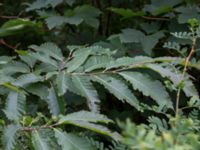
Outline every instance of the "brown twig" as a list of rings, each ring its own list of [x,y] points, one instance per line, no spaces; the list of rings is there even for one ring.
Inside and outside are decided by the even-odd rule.
[[[163,18],[157,17],[147,16],[143,16],[141,17],[148,20],[161,21],[170,21],[170,19],[168,18]]]
[[[0,39],[0,45],[3,45],[13,50],[15,50],[18,46],[19,48],[20,43],[18,43],[14,46],[11,45],[6,42],[5,41],[4,39]]]
[[[18,46],[19,48],[20,43],[18,43],[14,46],[11,45],[6,42],[5,41],[4,39],[0,39],[0,45],[3,45],[13,50],[17,49]]]
[[[53,128],[60,125],[60,123],[54,123],[56,124],[48,125],[43,125],[39,127],[23,127],[21,130],[21,131],[30,132],[36,131],[41,129],[48,128]]]
[[[196,38],[193,34],[192,43],[192,47],[189,54],[186,58],[185,60],[184,67],[182,75],[182,79],[179,81],[183,82],[184,80],[185,74],[186,74],[189,63],[190,60],[195,52],[196,42]],[[179,88],[177,93],[176,100],[176,110],[175,115],[177,119],[179,112],[179,104],[180,98],[181,88]]]
[[[7,16],[3,15],[1,16],[0,17],[0,18],[5,19],[19,19],[17,18],[25,19],[29,19],[33,17],[31,16],[22,17],[18,16]]]

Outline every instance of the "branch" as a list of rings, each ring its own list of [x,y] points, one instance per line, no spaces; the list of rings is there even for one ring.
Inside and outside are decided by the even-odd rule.
[[[0,18],[5,19],[18,19],[20,18],[25,19],[29,19],[33,17],[31,16],[24,17],[16,16],[6,16],[2,15],[1,17],[0,15]]]
[[[0,45],[3,45],[13,50],[17,49],[19,47],[20,43],[18,43],[14,46],[11,45],[6,42],[5,41],[4,39],[0,39]]]
[[[185,81],[184,80],[184,78],[188,68],[189,62],[195,52],[196,42],[196,38],[193,34],[192,43],[192,47],[188,56],[186,57],[184,65],[184,69],[183,70],[181,82]],[[176,98],[176,112],[175,115],[177,119],[179,112],[179,102],[180,100],[181,86],[178,90]]]
[[[149,20],[162,21],[170,21],[170,19],[168,18],[164,18],[156,17],[146,16],[142,16],[142,18]]]

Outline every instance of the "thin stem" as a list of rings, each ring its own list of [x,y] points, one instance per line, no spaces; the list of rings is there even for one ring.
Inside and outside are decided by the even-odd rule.
[[[194,32],[193,34],[192,43],[192,47],[190,52],[188,56],[186,57],[184,65],[184,69],[183,70],[181,82],[185,81],[184,80],[184,78],[188,68],[189,62],[195,52],[196,41],[196,37],[194,36]],[[175,116],[177,119],[179,112],[179,107],[180,97],[181,89],[183,88],[179,87],[176,98],[176,109]]]
[[[47,128],[53,128],[62,124],[59,123],[57,123],[50,125],[46,125],[46,124],[39,127],[25,127],[21,129],[21,131],[30,132],[31,132],[42,129]]]
[[[199,108],[199,106],[186,106],[178,109],[181,110],[182,110],[194,108]]]
[[[168,18],[163,18],[155,17],[147,16],[143,16],[141,17],[148,20],[161,21],[170,21],[170,19]]]

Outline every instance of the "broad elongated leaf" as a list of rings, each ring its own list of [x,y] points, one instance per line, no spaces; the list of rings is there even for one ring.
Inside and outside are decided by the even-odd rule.
[[[6,64],[12,60],[12,57],[4,56],[0,56],[0,65],[5,64]]]
[[[121,136],[116,132],[112,132],[111,130],[106,127],[102,125],[92,123],[83,121],[74,121],[67,124],[72,124],[72,125],[87,129],[92,131],[95,132],[108,136],[109,136],[116,140],[116,141],[120,140]]]
[[[40,76],[32,73],[28,74],[24,74],[18,77],[14,83],[13,84],[13,85],[22,87],[26,85],[31,83],[35,83],[39,81],[42,81],[44,79]]]
[[[54,128],[55,136],[56,137],[58,142],[61,146],[63,150],[95,150],[96,148],[89,144],[89,142],[84,138],[82,138],[74,134],[70,133],[66,133],[62,131],[55,129]]]
[[[50,145],[47,140],[47,137],[42,136],[39,132],[40,131],[33,131],[32,134],[32,143],[35,149],[36,150],[51,150],[52,149]]]
[[[0,73],[0,85],[4,84],[5,83],[14,82],[14,78],[12,78],[12,77],[7,75],[3,73]]]
[[[10,74],[19,73],[29,73],[30,71],[29,67],[24,63],[23,63],[19,61],[18,62],[16,61],[13,61],[9,62],[9,63],[5,65],[3,69],[4,73]]]
[[[65,71],[60,72],[57,76],[56,81],[56,82],[58,90],[58,94],[59,96],[64,95],[67,90],[68,88],[69,90],[68,80],[70,80],[70,79],[65,73]]]
[[[56,62],[53,66],[52,64],[47,62],[44,62],[40,64],[35,67],[35,70],[39,72],[43,72],[47,73],[47,74],[57,70],[59,69],[57,65],[57,64]]]
[[[20,125],[12,124],[10,125],[8,125],[4,130],[2,139],[4,148],[4,150],[13,150],[14,146],[16,142],[16,135],[17,131],[22,127]]]
[[[75,13],[74,17],[83,19],[86,24],[94,28],[98,28],[99,24],[99,22],[97,18],[101,13],[100,10],[90,5],[81,5],[83,6],[79,6],[74,9],[74,13]]]
[[[12,19],[4,23],[0,28],[0,37],[5,37],[13,35],[25,33],[29,31],[29,32],[32,31],[39,29],[40,29],[41,25],[40,23],[35,23],[28,19],[23,19],[17,18],[19,19]]]
[[[86,72],[90,72],[94,70],[105,68],[106,68],[106,67],[113,59],[111,56],[107,55],[101,55],[99,56],[92,56],[89,58],[88,59],[84,65],[85,71]]]
[[[61,3],[63,1],[61,0],[37,0],[35,1],[31,4],[27,4],[30,6],[25,10],[30,11],[43,8],[46,7],[48,7],[50,4],[53,8],[54,7]]]
[[[54,60],[51,58],[50,57],[50,56],[46,54],[42,54],[37,52],[38,53],[30,53],[30,57],[31,56],[36,59],[44,63],[49,64],[56,68],[58,68],[58,63]]]
[[[144,74],[137,72],[133,72],[128,71],[124,72],[118,73],[122,76],[128,81],[130,82],[135,90],[138,90],[142,92],[145,96],[149,96],[153,99],[162,107],[168,104],[170,104],[168,107],[172,107],[172,105],[170,103],[171,101],[169,95],[166,90],[165,88],[160,81],[156,80],[154,80],[147,75],[148,74]]]
[[[34,95],[36,95],[40,97],[40,98],[44,100],[45,99],[47,98],[48,94],[48,87],[41,83],[33,83],[35,84],[30,84],[26,86],[25,87],[26,90]]]
[[[112,7],[108,9],[115,13],[120,15],[124,18],[122,19],[132,18],[130,17],[144,16],[145,14],[146,13],[142,11],[134,12],[134,11],[130,9],[118,8],[117,8]]]
[[[52,29],[65,23],[71,24],[74,25],[78,25],[82,23],[83,21],[83,19],[75,16],[66,17],[64,16],[53,16],[49,17],[45,20],[47,25],[49,29]]]
[[[153,61],[153,59],[149,57],[142,56],[138,56],[133,58],[127,57],[123,57],[118,59],[114,61],[112,61],[107,65],[106,69],[109,69],[122,67],[135,66],[151,62]]]
[[[78,6],[74,9],[65,13],[65,16],[52,16],[46,19],[47,26],[51,29],[55,27],[59,26],[65,23],[71,24],[74,25],[78,25],[82,23],[83,22],[90,26],[94,28],[97,28],[99,26],[99,22],[97,18],[95,17],[98,17],[100,13],[100,11],[94,7],[93,7],[89,5],[81,5],[83,6]]]
[[[91,51],[90,49],[87,50],[83,51],[83,52],[76,55],[77,56],[73,58],[72,61],[71,61],[67,64],[68,70],[67,68],[68,72],[73,72],[74,71],[84,63],[89,56]]]
[[[98,97],[97,91],[96,91],[89,78],[88,77],[78,76],[73,76],[73,82],[79,90],[82,96],[86,97],[88,104],[89,107],[91,111],[95,112],[99,112],[99,108],[98,104],[100,101]]]
[[[170,79],[174,84],[176,87],[179,83],[180,84],[182,78],[182,74],[181,74],[177,72],[175,73],[170,70],[172,69],[166,68],[165,68],[157,64],[146,64],[148,65],[144,65],[148,68],[154,70],[154,71],[159,73],[162,77],[166,77]],[[183,90],[186,95],[186,96],[190,97],[195,96],[199,97],[198,94],[198,93],[194,85],[191,80],[188,79],[190,78],[186,78],[184,79],[185,84],[184,85]]]
[[[11,91],[8,95],[6,102],[6,106],[4,111],[8,119],[13,120],[18,120],[22,115],[25,111],[25,106],[26,98],[24,94],[23,93],[19,93],[17,92]]]
[[[200,19],[199,14],[199,9],[197,5],[193,5],[189,7],[184,6],[176,8],[175,11],[179,13],[178,20],[179,23],[182,24],[187,23],[189,19],[194,18],[198,20]]]
[[[160,38],[164,37],[164,35],[162,31],[158,32],[154,34],[146,36],[141,40],[141,44],[144,51],[149,55],[153,54],[152,53],[152,50],[158,42]]]
[[[80,111],[80,112],[73,113],[66,116],[61,116],[59,122],[57,123],[62,124],[71,124],[80,127],[88,129],[98,133],[106,135],[111,137],[115,139],[115,140],[119,140],[120,137],[118,133],[114,133],[104,126],[102,125],[94,124],[97,123],[108,123],[113,121],[109,119],[105,116],[100,114],[96,114],[91,112],[84,111]]]
[[[54,58],[61,61],[63,60],[63,56],[61,50],[56,44],[48,42],[49,43],[45,43],[39,46],[33,45],[29,47],[31,48],[37,51],[37,52],[44,53],[44,54]]]
[[[48,95],[46,100],[48,104],[48,106],[52,115],[56,115],[63,114],[65,109],[65,104],[63,100],[59,98],[58,97],[56,94],[56,92],[54,88],[52,86],[48,91]]]
[[[27,64],[32,68],[33,68],[36,62],[36,59],[32,57],[28,54],[24,55],[19,55],[20,59]],[[25,52],[27,52],[26,50]]]
[[[125,101],[136,108],[136,109],[140,109],[138,100],[137,99],[133,94],[126,84],[119,79],[115,78],[111,76],[105,75],[96,75],[92,77],[92,80],[101,84],[112,94],[118,98],[120,100],[124,102]]]
[[[89,122],[98,123],[96,122],[107,123],[111,122],[113,121],[109,119],[105,116],[100,114],[97,114],[92,112],[84,111],[80,111],[78,112],[72,113],[65,116],[61,116],[59,122],[60,123],[67,123],[75,121],[82,121]]]
[[[140,31],[135,29],[127,28],[125,29],[123,29],[121,34],[119,34],[119,37],[122,43],[130,43],[134,42],[135,43],[139,43],[141,40],[142,39],[145,37],[144,33],[143,33]]]

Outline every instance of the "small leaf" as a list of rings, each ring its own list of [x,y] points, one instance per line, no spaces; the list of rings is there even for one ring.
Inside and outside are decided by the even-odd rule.
[[[88,77],[77,76],[73,76],[72,78],[73,82],[77,88],[78,89],[79,89],[81,95],[85,97],[86,97],[87,101],[88,101],[88,105],[91,111],[95,112],[99,112],[99,106],[98,106],[100,102],[96,89],[95,89],[90,80]]]
[[[158,80],[154,80],[147,75],[148,74],[144,74],[137,72],[133,72],[128,71],[124,72],[118,73],[122,76],[128,81],[130,82],[135,90],[138,90],[142,92],[145,96],[149,96],[155,100],[159,105],[159,106],[164,107],[166,104],[168,107],[172,107],[172,104],[170,104],[171,101],[169,95],[166,90],[164,86]]]
[[[11,92],[8,95],[6,102],[6,106],[4,111],[8,119],[13,120],[19,120],[19,119],[25,111],[25,106],[26,98],[24,94],[23,93],[13,92],[15,91]]]
[[[65,71],[63,71],[59,73],[56,78],[56,82],[58,89],[58,95],[60,96],[65,94],[68,88],[68,87],[67,83],[68,85],[67,79],[68,81],[68,77],[65,73]]]
[[[48,91],[48,95],[46,100],[48,104],[48,106],[50,110],[51,114],[56,116],[60,114],[63,114],[65,110],[65,104],[63,100],[58,98],[58,96],[57,96],[54,88],[52,86]]]
[[[82,121],[89,122],[98,123],[96,122],[107,123],[111,122],[113,121],[109,119],[105,116],[100,114],[97,114],[92,112],[84,111],[80,111],[78,112],[72,113],[65,116],[61,116],[59,122],[59,123],[64,124],[62,123],[67,123],[75,121]]]
[[[62,131],[55,129],[54,128],[55,136],[56,137],[58,142],[61,146],[63,150],[96,150],[94,149],[96,148],[91,145],[89,143],[85,138],[82,138],[74,134],[70,133],[66,133]]]
[[[41,136],[39,132],[36,130],[32,132],[32,143],[35,149],[36,150],[51,150],[52,149],[48,142],[46,137]]]
[[[2,140],[3,140],[4,150],[13,150],[15,144],[17,139],[16,140],[16,135],[17,131],[22,127],[20,125],[10,124],[12,125],[8,125],[4,130]]]
[[[13,81],[13,85],[21,87],[25,87],[23,86],[27,85],[31,83],[35,83],[43,80],[43,78],[41,76],[31,73],[27,74],[24,74],[18,77],[14,83]]]
[[[136,108],[136,109],[140,109],[138,100],[137,99],[133,94],[126,84],[119,79],[109,76],[105,75],[101,75],[97,76],[96,75],[92,77],[92,80],[101,84],[112,94],[117,97],[117,98],[123,102],[125,101]]]

